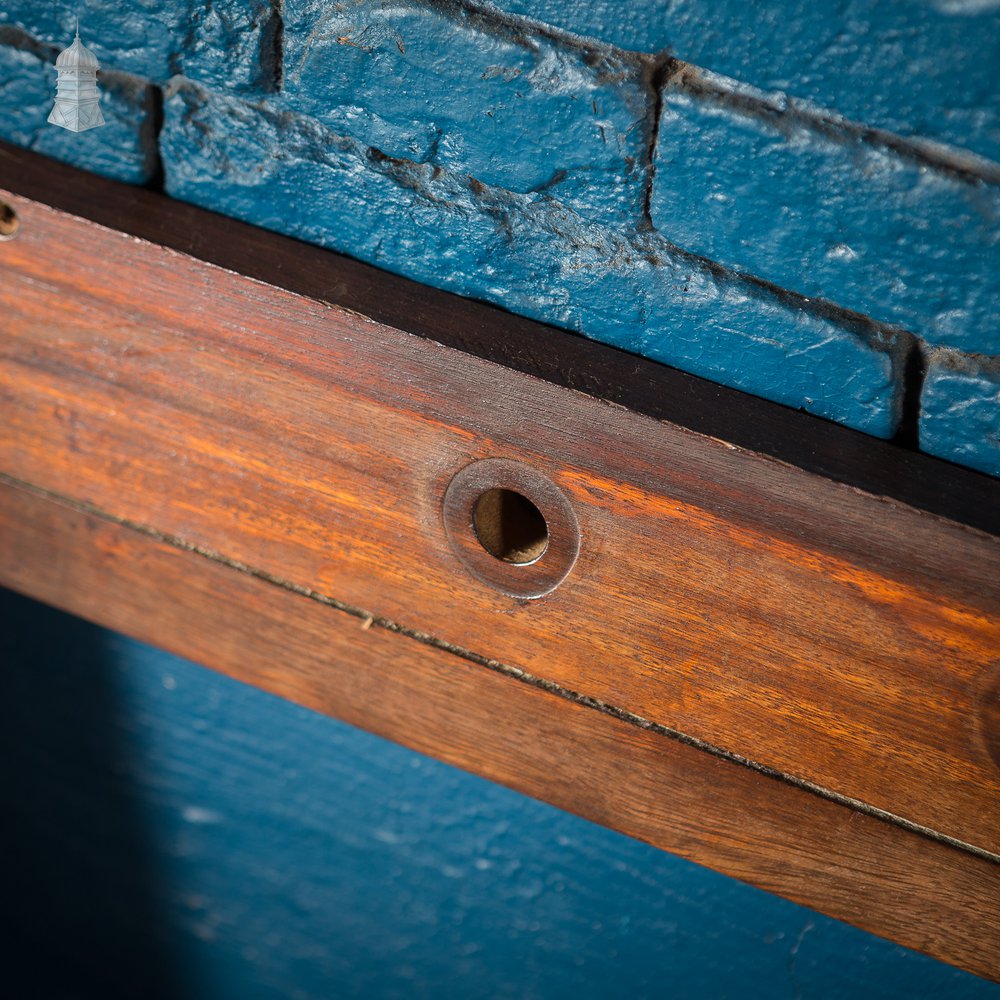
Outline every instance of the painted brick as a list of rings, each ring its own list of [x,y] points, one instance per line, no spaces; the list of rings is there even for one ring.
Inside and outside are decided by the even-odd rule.
[[[4,43],[24,39],[21,33],[0,26],[0,138],[95,172],[131,183],[145,183],[155,174],[158,163],[155,132],[154,91],[143,81],[124,73],[100,73],[101,106],[106,124],[102,127],[75,134],[46,122],[53,103],[56,75],[53,63],[58,50],[39,47],[28,49]]]
[[[937,350],[930,353],[921,399],[920,443],[922,450],[1000,477],[1000,358],[969,357],[949,350]]]
[[[781,91],[832,109],[851,119],[901,133],[953,144],[1000,162],[1000,4],[975,0],[925,0],[921,2],[889,3],[878,0],[850,0],[834,5],[804,0],[783,0],[761,5],[739,0],[685,0],[681,3],[630,3],[626,17],[615,0],[496,0],[505,11],[522,14],[626,48],[652,52],[668,49],[676,57],[767,90]]]
[[[518,30],[501,21],[481,16],[455,0],[399,0],[388,5],[380,0],[351,0],[333,5],[323,0],[285,0],[285,74],[282,97],[290,109],[311,115],[340,134],[351,136],[391,156],[429,162],[451,170],[469,173],[483,183],[522,193],[544,190],[588,216],[637,223],[644,206],[653,95],[647,83],[650,61],[600,45],[581,45],[577,39],[538,30]]]
[[[127,0],[56,0],[40,4],[37,0],[4,0],[0,21],[19,27],[39,41],[62,48],[72,40],[76,16],[80,19],[81,35],[86,45],[95,52],[103,68],[125,71],[161,84],[179,72],[218,88],[247,94],[273,90],[280,68],[276,62],[276,38],[279,34],[279,0]]]
[[[692,93],[707,82],[695,74],[667,84],[664,90],[652,201],[652,220],[665,236],[682,247],[812,297],[822,297],[885,322],[901,324],[932,343],[985,354],[1000,351],[1000,337],[992,306],[1000,297],[1000,188],[938,169],[874,147],[835,124],[807,129],[795,109],[776,107],[770,115],[747,113],[738,93]]]
[[[177,197],[334,249],[427,283],[496,303],[518,313],[573,329],[704,376],[886,437],[894,433],[898,409],[896,356],[906,341],[865,329],[852,330],[785,301],[784,297],[690,260],[654,234],[625,235],[586,219],[545,195],[519,195],[431,165],[386,156],[351,137],[338,135],[307,116],[210,93],[179,79],[168,89],[161,145],[168,191]]]

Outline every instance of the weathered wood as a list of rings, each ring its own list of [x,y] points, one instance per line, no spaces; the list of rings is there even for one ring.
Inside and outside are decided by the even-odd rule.
[[[985,974],[1000,976],[997,952],[954,924],[938,927],[940,907],[976,906],[974,922],[996,929],[996,912],[982,901],[1000,869],[1000,768],[996,759],[1000,650],[1000,540],[978,529],[995,526],[1000,484],[939,463],[561,334],[166,199],[82,175],[75,189],[61,167],[11,178],[12,165],[37,164],[37,157],[0,151],[0,198],[17,212],[18,232],[0,245],[0,478],[98,508],[128,558],[88,561],[87,547],[112,544],[52,525],[53,549],[29,522],[47,505],[12,506],[0,549],[0,580],[415,746],[409,725],[382,704],[419,715],[455,676],[496,679],[489,664],[503,664],[503,706],[476,681],[450,690],[451,712],[498,715],[513,734],[529,724],[517,690],[548,690],[536,721],[551,759],[526,787],[473,740],[459,757],[432,741],[423,749]],[[281,609],[322,601],[394,624],[393,657],[425,635],[453,653],[398,687],[387,647],[355,664],[350,685],[380,696],[347,706],[308,693],[324,654],[275,611],[267,630],[288,633],[286,654],[240,669],[248,643],[217,635],[218,599],[189,615],[206,562],[281,597]],[[759,799],[734,792],[725,851],[698,830],[703,779],[673,825],[663,818],[655,780],[623,776],[632,804],[565,787],[556,757],[570,748],[597,775],[649,740],[685,750],[677,759],[725,785],[771,789]],[[485,555],[473,527],[476,489],[519,489],[548,519],[548,549],[523,567]],[[191,575],[163,566],[126,526],[162,539]],[[689,394],[691,427],[665,419],[672,385]],[[567,744],[559,732],[567,705],[594,716]],[[160,602],[135,605],[125,592],[145,572]],[[541,378],[594,358],[596,372]],[[851,842],[856,824],[873,831],[869,848]],[[240,274],[197,258],[239,264]],[[55,209],[73,207],[103,223]]]
[[[566,809],[985,976],[1000,978],[1000,866],[670,739],[344,612],[316,600],[32,491],[0,485],[0,583],[215,668],[238,679],[352,723]]]

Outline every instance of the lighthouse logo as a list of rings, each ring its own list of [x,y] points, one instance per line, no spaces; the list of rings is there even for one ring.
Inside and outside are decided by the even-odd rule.
[[[100,106],[100,96],[97,86],[98,61],[94,53],[83,45],[79,33],[79,21],[77,21],[76,36],[72,44],[58,55],[56,62],[57,76],[57,93],[54,106],[48,118],[49,123],[77,132],[105,125]]]

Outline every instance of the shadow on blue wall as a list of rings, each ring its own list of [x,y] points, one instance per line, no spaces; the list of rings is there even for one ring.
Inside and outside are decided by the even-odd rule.
[[[200,998],[526,998],[689,997],[733,998],[938,997],[1000,1000],[1000,988],[189,663],[0,590],[0,843],[4,961],[0,974],[3,997]]]
[[[116,713],[116,683],[100,629],[5,591],[0,591],[0,884],[0,931],[3,941],[2,992],[9,997],[134,997],[139,983],[144,997],[169,998],[181,996],[162,942],[156,860],[151,851]]]

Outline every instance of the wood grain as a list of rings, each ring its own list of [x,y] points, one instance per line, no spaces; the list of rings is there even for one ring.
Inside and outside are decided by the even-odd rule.
[[[423,288],[314,248],[0,147],[0,202],[12,208],[19,228],[0,249],[0,581],[51,602],[977,972],[1000,979],[1000,730],[1000,538],[1000,484],[485,307]],[[518,488],[549,518],[549,548],[529,567],[490,561],[472,531],[477,488]]]
[[[498,308],[423,285],[334,253],[128,185],[113,181],[0,141],[0,187],[72,214],[304,296],[330,302],[383,323],[544,380],[729,443],[841,482],[1000,535],[1000,508],[995,481],[985,475],[712,382],[562,330],[502,311]]]
[[[1000,772],[977,733],[982,677],[1000,653],[1000,543],[993,537],[401,332],[344,309],[280,289],[74,218],[10,192],[21,226],[16,238],[4,244],[0,472],[91,503],[112,514],[520,670],[743,759],[988,853],[1000,853]],[[519,461],[551,480],[572,504],[580,528],[580,554],[571,574],[554,592],[536,602],[510,599],[466,572],[445,537],[442,515],[444,492],[456,472],[485,457]]]
[[[686,857],[980,974],[1000,980],[1000,866],[991,862],[718,758],[427,644],[366,622],[308,597],[31,490],[0,485],[0,583],[212,667],[238,679],[349,722]]]

